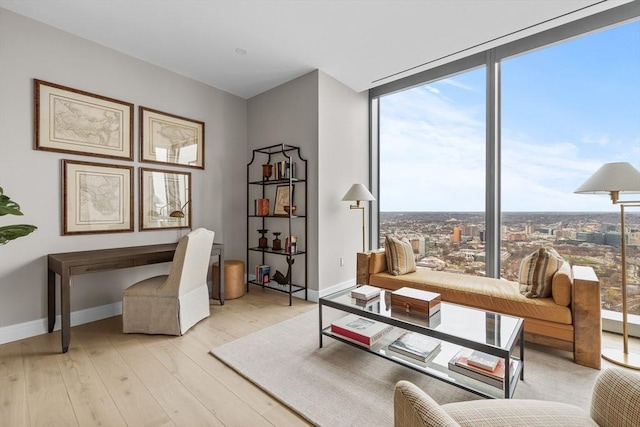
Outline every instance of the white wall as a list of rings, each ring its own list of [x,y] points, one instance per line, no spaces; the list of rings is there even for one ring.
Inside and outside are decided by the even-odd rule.
[[[138,106],[145,106],[205,122],[205,170],[179,168],[192,173],[192,192],[193,226],[210,228],[216,232],[216,241],[225,243],[226,258],[245,259],[245,175],[247,136],[247,101],[240,98],[0,8],[0,183],[6,194],[19,203],[25,216],[1,216],[0,225],[26,223],[38,226],[38,231],[0,247],[0,331],[7,331],[8,326],[42,321],[42,328],[47,314],[46,283],[46,254],[51,253],[170,242],[176,241],[186,230],[138,231],[138,167],[158,167],[138,162]],[[33,150],[33,78],[51,82],[133,103],[135,107],[134,134],[134,162]],[[135,166],[135,232],[76,236],[61,236],[61,158]],[[121,302],[122,290],[137,280],[166,271],[169,266],[163,265],[78,276],[72,280],[71,309],[75,311]]]
[[[362,251],[362,211],[349,209],[350,202],[343,202],[341,199],[353,183],[361,183],[369,188],[369,145],[368,96],[367,92],[357,93],[325,73],[319,72],[319,172],[318,198],[319,238],[319,279],[323,295],[337,287],[355,283],[356,269],[356,252]],[[370,202],[362,202],[365,207],[365,221],[368,221],[369,210],[375,206]],[[340,267],[340,257],[344,265]]]

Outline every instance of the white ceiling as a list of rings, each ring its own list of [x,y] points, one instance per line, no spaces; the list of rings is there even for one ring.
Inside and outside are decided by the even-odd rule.
[[[319,69],[359,92],[416,72],[625,3],[630,0],[380,0],[376,1],[336,0],[83,0],[0,0],[2,7],[244,98],[248,98],[313,70]],[[236,48],[247,50],[245,55],[236,54]]]

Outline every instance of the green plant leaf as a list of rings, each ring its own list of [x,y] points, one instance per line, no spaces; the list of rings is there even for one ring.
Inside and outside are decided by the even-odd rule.
[[[0,227],[0,245],[3,245],[10,241],[27,235],[37,229],[37,227],[32,225],[20,224],[5,226]]]
[[[12,201],[9,197],[4,195],[2,187],[0,187],[0,217],[8,214],[15,215],[24,215],[20,210],[20,206],[16,202]]]

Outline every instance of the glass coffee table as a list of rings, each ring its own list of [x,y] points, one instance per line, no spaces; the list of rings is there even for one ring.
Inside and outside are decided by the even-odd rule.
[[[381,289],[380,296],[363,304],[349,295],[354,287],[320,298],[319,303],[319,348],[323,347],[323,336],[327,336],[458,387],[487,398],[512,398],[519,379],[524,380],[524,355],[523,322],[522,318],[482,310],[442,301],[440,311],[430,317],[406,314],[392,309],[390,303],[391,291]],[[331,332],[331,325],[323,325],[323,311],[329,308],[338,310],[344,314],[351,313],[378,322],[393,326],[393,330],[369,347],[360,345]],[[505,375],[500,387],[473,378],[469,376],[449,369],[449,362],[462,347],[496,356],[504,360]],[[389,350],[387,346],[407,330],[431,337],[441,341],[439,352],[425,362]]]

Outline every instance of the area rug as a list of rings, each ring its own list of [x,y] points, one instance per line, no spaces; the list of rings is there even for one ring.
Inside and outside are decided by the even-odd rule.
[[[315,425],[324,426],[393,426],[393,392],[395,383],[402,379],[411,381],[427,392],[440,404],[481,398],[476,395],[328,337],[323,337],[324,347],[319,349],[318,312],[314,310],[215,348],[210,353],[259,387]],[[540,399],[570,403],[588,411],[592,385],[599,371],[572,363],[570,353],[527,344],[525,348],[525,380],[518,383],[514,398]],[[326,313],[334,317],[340,313],[329,310],[323,311],[325,325],[332,320]]]

